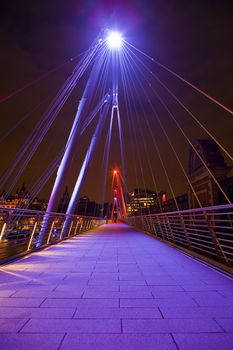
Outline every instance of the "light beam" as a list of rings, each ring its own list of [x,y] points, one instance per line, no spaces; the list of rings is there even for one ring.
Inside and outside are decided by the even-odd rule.
[[[109,48],[114,49],[120,49],[122,46],[124,41],[122,36],[121,33],[120,33],[116,31],[110,31],[107,36],[106,41]]]

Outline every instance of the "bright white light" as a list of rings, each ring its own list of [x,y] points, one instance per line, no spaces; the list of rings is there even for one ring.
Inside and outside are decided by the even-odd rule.
[[[107,39],[107,42],[108,46],[112,49],[120,49],[122,47],[123,43],[123,39],[120,33],[119,32],[111,31],[110,31],[108,35],[106,41]]]

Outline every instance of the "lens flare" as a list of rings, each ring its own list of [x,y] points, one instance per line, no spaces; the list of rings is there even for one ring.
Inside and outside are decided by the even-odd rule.
[[[106,42],[107,40],[107,45],[112,49],[120,49],[122,46],[124,41],[121,34],[118,32],[114,31],[110,31],[107,36]]]

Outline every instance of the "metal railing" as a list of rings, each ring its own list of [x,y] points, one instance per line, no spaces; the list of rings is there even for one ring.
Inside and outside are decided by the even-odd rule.
[[[160,239],[171,243],[175,245],[189,250],[200,255],[232,267],[233,265],[233,205],[221,205],[223,206],[208,207],[204,208],[172,212],[166,212],[158,214],[154,214],[139,216],[129,217],[125,220],[129,225],[154,235]]]
[[[16,208],[13,209],[9,208],[0,207],[0,264],[10,259],[49,245],[77,235],[82,232],[89,230],[104,223],[104,220],[100,218],[75,215],[67,215],[59,213],[46,213],[41,211],[27,210]],[[47,223],[46,230],[47,230],[43,240],[40,239],[40,235],[44,222],[45,213],[49,220],[49,226]],[[63,229],[64,225],[67,220],[69,221],[69,230],[64,234]]]

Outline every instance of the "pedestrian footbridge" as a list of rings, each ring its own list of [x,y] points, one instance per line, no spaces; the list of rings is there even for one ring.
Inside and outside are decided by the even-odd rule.
[[[233,346],[233,281],[231,277],[163,242],[136,230],[125,224],[105,224],[30,254],[2,266],[0,274],[0,336],[1,350],[10,349],[91,350],[114,350],[123,349],[142,350],[167,349],[171,350],[206,349],[231,350]]]

